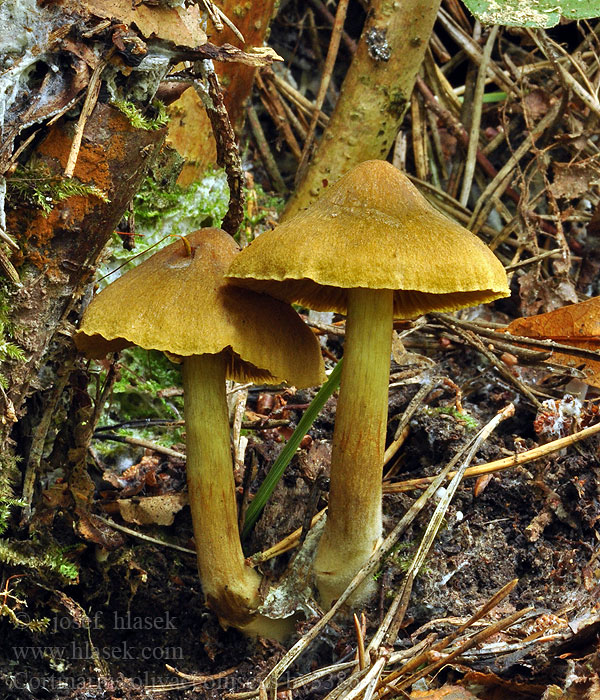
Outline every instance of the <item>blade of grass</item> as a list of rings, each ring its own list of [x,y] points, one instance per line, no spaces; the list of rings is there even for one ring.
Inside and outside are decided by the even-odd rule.
[[[246,537],[259,516],[286,468],[304,437],[327,401],[339,385],[342,363],[341,359],[337,364],[304,413],[295,430],[269,471],[247,510],[246,516],[242,533],[242,537]]]

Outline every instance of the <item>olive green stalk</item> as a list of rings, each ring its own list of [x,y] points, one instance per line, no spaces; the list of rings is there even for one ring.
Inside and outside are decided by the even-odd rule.
[[[226,621],[240,627],[258,602],[259,576],[253,569],[246,565],[240,542],[230,442],[230,432],[226,394],[226,356],[221,354],[186,357],[183,369],[185,408],[188,489],[199,571],[205,596],[210,607]]]
[[[315,560],[315,574],[323,606],[328,607],[339,596],[372,553],[381,536],[382,479],[388,407],[388,391],[393,315],[393,290],[350,289],[348,293],[348,308],[342,373],[333,440],[329,503],[327,520]]]

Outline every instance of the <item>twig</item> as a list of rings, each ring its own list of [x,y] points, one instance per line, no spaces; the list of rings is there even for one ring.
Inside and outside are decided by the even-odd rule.
[[[127,436],[122,436],[111,433],[101,432],[93,434],[96,439],[114,441],[141,447],[172,457],[185,460],[186,459],[186,455],[171,449],[172,448],[165,447],[144,439]]]
[[[94,513],[94,518],[99,520],[110,527],[114,529],[137,538],[141,540],[180,551],[184,553],[196,556],[195,550],[177,545],[149,536],[127,527],[119,524],[111,520],[98,515]]]
[[[427,395],[433,387],[434,383],[434,379],[425,379],[424,383],[419,389],[400,418],[393,441],[386,449],[384,455],[384,466],[392,458],[405,438],[403,435],[405,429]]]
[[[600,352],[584,348],[573,346],[542,338],[534,338],[514,335],[510,333],[501,331],[507,327],[499,323],[498,330],[489,327],[492,324],[480,324],[475,322],[471,322],[442,314],[431,314],[431,316],[442,317],[447,318],[449,322],[467,329],[473,331],[478,334],[491,339],[495,342],[500,341],[508,341],[517,346],[522,345],[534,346],[540,348],[550,351],[558,351],[570,354],[574,356],[600,361]]]
[[[164,427],[169,428],[176,427],[180,427],[185,424],[185,420],[149,419],[139,419],[135,420],[125,421],[105,426],[100,426],[95,429],[95,436],[98,437],[97,433],[115,430],[121,428],[127,428]],[[250,421],[242,421],[241,428],[245,430],[269,430],[280,427],[288,426],[292,422],[288,419],[259,419]]]
[[[423,108],[416,92],[413,92],[410,103],[412,126],[411,132],[416,171],[419,179],[426,181],[429,174],[426,140],[426,129],[424,125],[423,116]]]
[[[100,78],[103,71],[107,64],[108,60],[115,50],[111,48],[106,57],[100,60],[98,64],[94,69],[90,78],[87,89],[86,97],[82,107],[76,127],[70,151],[64,173],[65,178],[71,178],[73,175],[81,145],[86,123],[92,112],[96,104],[99,94],[101,85]]]
[[[411,658],[399,669],[388,675],[383,681],[386,685],[392,681],[403,676],[417,668],[431,659],[432,652],[440,652],[447,648],[451,643],[467,630],[474,625],[492,610],[513,591],[518,582],[518,579],[513,579],[499,590],[464,623],[458,627],[456,630]]]
[[[505,267],[506,272],[510,272],[542,261],[549,258],[563,258],[563,253],[561,249],[554,249],[552,250],[545,251],[529,258],[521,260],[514,264],[509,265]]]
[[[271,69],[271,73],[267,73],[269,79],[274,81],[279,90],[284,93],[293,103],[307,115],[312,115],[315,109],[315,105],[286,81],[281,76],[275,75]],[[329,122],[329,117],[319,110],[318,121],[318,125],[325,129]]]
[[[496,25],[492,27],[486,42],[479,67],[473,100],[471,115],[471,124],[461,192],[459,200],[464,207],[468,204],[475,170],[476,158],[479,142],[479,137],[486,76],[492,50],[500,27]]]
[[[452,330],[466,342],[486,357],[486,358],[504,378],[516,387],[518,391],[527,397],[537,409],[541,408],[541,403],[526,384],[521,380],[510,372],[507,366],[496,357],[492,351],[488,349],[475,332],[461,328],[447,317],[442,315],[432,314],[433,317],[439,319],[444,325]]]
[[[322,1],[323,0],[309,0],[310,3],[332,27],[335,22],[335,16],[330,12]],[[357,47],[357,43],[350,37],[346,31],[342,31],[342,40],[349,54],[352,56],[356,53]]]
[[[225,23],[229,28],[242,43],[245,43],[245,38],[236,26],[221,9],[220,7],[210,0],[200,0],[215,28],[219,32],[223,30]]]
[[[265,678],[265,683],[272,691],[276,690],[278,679],[285,671],[310,645],[320,634],[323,629],[344,605],[345,603],[361,585],[367,576],[371,575],[378,567],[382,559],[390,553],[399,538],[422,510],[436,491],[446,478],[456,460],[452,460],[435,478],[421,496],[415,500],[409,509],[378,548],[373,553],[363,567],[359,570],[346,589],[340,596],[335,603],[312,628],[295,643],[273,668]],[[257,689],[252,697],[258,694]]]
[[[490,625],[481,631],[469,638],[461,645],[449,654],[423,668],[418,672],[396,684],[386,687],[386,692],[379,696],[380,698],[391,692],[396,693],[412,685],[420,679],[433,674],[444,666],[450,663],[466,651],[482,643],[487,639],[497,634],[501,631],[509,628],[522,617],[530,612],[533,608],[529,607],[516,612]]]
[[[370,686],[375,687],[386,663],[388,659],[388,653],[382,653],[381,655],[368,672],[356,685],[351,691],[344,695],[344,700],[353,700],[360,697],[361,694]]]
[[[254,567],[260,564],[295,548],[298,544],[303,531],[303,526],[294,531],[277,543],[268,549],[257,553],[248,558],[248,563]],[[325,515],[328,509],[324,508],[313,516],[311,520],[311,527],[314,527],[317,522]]]
[[[358,617],[354,612],[353,617],[354,626],[357,639],[357,651],[358,667],[361,671],[366,668],[366,660],[365,653],[364,636],[361,623]],[[364,612],[362,616],[364,622]]]
[[[299,161],[301,157],[301,149],[295,137],[287,120],[285,112],[277,90],[272,82],[267,85],[263,80],[259,72],[256,77],[256,85],[258,89],[262,103],[268,112],[276,127],[281,132],[293,155]]]
[[[229,207],[221,224],[221,228],[232,235],[236,233],[244,217],[244,204],[245,198],[243,186],[244,182],[241,161],[236,141],[236,137],[224,104],[223,96],[220,87],[212,62],[208,60],[202,60],[195,64],[206,84],[198,80],[194,81],[194,87],[202,101],[210,121],[216,144],[217,156],[217,164],[225,169],[229,191]]]
[[[463,147],[468,147],[469,137],[463,125],[447,110],[440,106],[436,98],[422,78],[416,77],[415,85],[424,97],[428,106],[446,125],[449,129],[459,140]],[[488,176],[494,177],[498,172],[489,159],[478,148],[476,156],[477,161],[483,170]],[[507,193],[513,200],[518,201],[520,196],[513,190],[507,188]]]
[[[480,64],[482,60],[482,53],[481,49],[476,42],[461,29],[457,25],[445,10],[441,8],[437,18],[452,38],[465,52],[474,63]],[[488,68],[494,79],[503,90],[511,94],[518,95],[518,91],[512,80],[492,61]]]
[[[522,453],[515,454],[509,457],[468,468],[465,473],[465,478],[477,477],[482,475],[504,470],[527,463],[561,450],[599,433],[600,433],[600,423],[573,434],[537,447]],[[432,476],[407,480],[397,484],[384,484],[384,493],[398,493],[424,487],[432,482],[437,476]],[[456,472],[448,472],[448,478],[453,477]]]
[[[284,182],[278,167],[269,147],[255,109],[253,105],[249,103],[247,107],[247,113],[248,119],[254,139],[257,145],[264,164],[274,188],[279,194],[284,194],[289,190]]]
[[[309,160],[314,139],[316,126],[329,84],[333,70],[338,51],[349,0],[338,0],[338,3],[329,46],[321,78],[319,89],[315,103],[312,117],[309,126],[306,139],[304,144],[301,158],[296,175],[296,183],[298,183],[303,179]]]
[[[385,644],[393,645],[404,617],[414,579],[421,568],[438,532],[448,507],[462,480],[468,466],[481,446],[501,422],[514,415],[514,404],[508,404],[483,428],[479,431],[461,465],[456,471],[443,496],[440,500],[424,534],[418,550],[413,559],[400,592],[390,607],[382,624],[369,645],[369,650],[377,649],[385,638]]]
[[[509,193],[509,183],[514,176],[515,167],[520,161],[531,149],[532,141],[539,137],[554,120],[559,112],[560,104],[550,107],[548,112],[530,132],[529,137],[525,139],[513,153],[506,163],[497,173],[494,178],[487,186],[479,198],[468,226],[469,230],[476,232],[486,219],[494,199],[499,197],[504,192]],[[517,194],[517,202],[521,201]]]

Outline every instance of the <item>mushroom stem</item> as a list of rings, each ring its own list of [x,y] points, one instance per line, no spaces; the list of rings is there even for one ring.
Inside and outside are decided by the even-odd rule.
[[[372,290],[360,288],[348,290],[347,317],[343,364],[333,440],[329,502],[327,520],[315,560],[315,574],[322,602],[327,608],[342,593],[356,573],[371,555],[381,536],[382,473],[384,458],[388,405],[388,391],[393,315],[393,290]],[[360,598],[369,593],[368,586],[359,593]]]
[[[223,622],[240,627],[245,625],[259,602],[260,576],[246,564],[240,542],[230,443],[230,433],[225,389],[227,358],[226,353],[196,355],[185,358],[183,369],[185,408],[188,490],[200,578],[207,602]]]

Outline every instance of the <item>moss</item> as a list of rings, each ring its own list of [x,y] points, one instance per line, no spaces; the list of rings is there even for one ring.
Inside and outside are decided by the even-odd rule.
[[[23,350],[14,343],[14,329],[10,319],[10,297],[4,280],[0,282],[0,364],[9,360],[24,361],[25,357]],[[7,387],[7,377],[0,371],[0,385],[3,389]],[[2,493],[0,486],[0,494]]]
[[[387,110],[396,120],[400,120],[403,116],[406,110],[408,104],[406,96],[401,90],[396,89],[390,91],[388,98],[388,103]]]
[[[74,196],[94,196],[105,202],[109,201],[107,196],[101,189],[94,185],[84,183],[75,177],[67,178],[51,174],[48,166],[36,158],[31,158],[27,164],[18,166],[14,174],[7,181],[7,202],[15,206],[19,203],[25,203],[42,210],[45,215],[49,214],[57,203]]]
[[[149,131],[161,129],[168,123],[169,119],[167,114],[165,105],[159,100],[155,100],[151,105],[155,111],[155,117],[148,117],[132,102],[124,100],[116,100],[111,103],[128,118],[133,127]]]
[[[452,406],[442,406],[444,407],[430,408],[425,409],[427,414],[434,415],[442,414],[451,416],[461,423],[469,430],[476,430],[479,428],[479,424],[476,419],[464,412],[459,411],[456,407]]]

